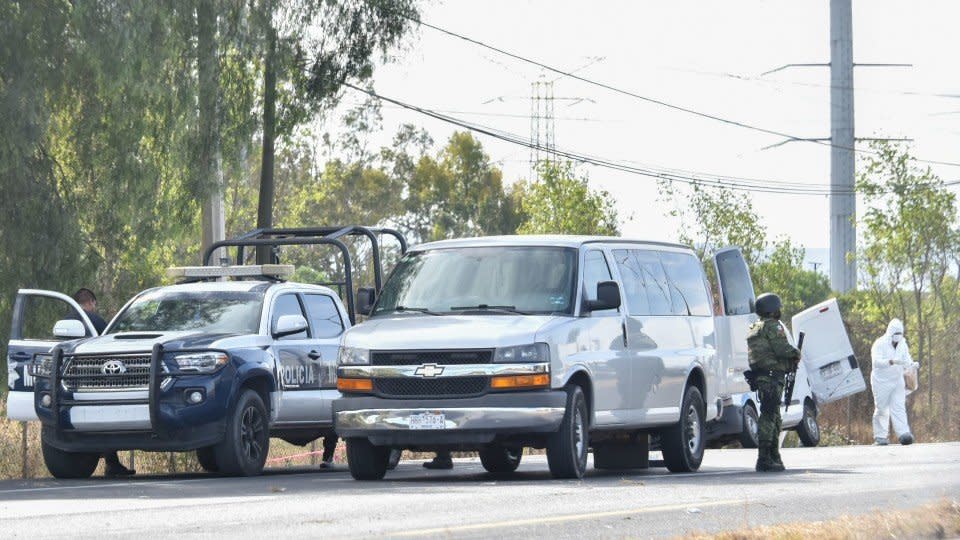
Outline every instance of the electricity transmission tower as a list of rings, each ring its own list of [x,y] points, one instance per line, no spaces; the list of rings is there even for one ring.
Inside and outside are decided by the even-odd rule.
[[[556,147],[555,132],[554,104],[555,100],[554,93],[554,82],[541,80],[531,82],[531,110],[530,114],[531,124],[530,139],[533,143],[530,152],[530,172],[531,178],[535,178],[539,164],[543,161],[551,162],[557,157],[554,151]]]

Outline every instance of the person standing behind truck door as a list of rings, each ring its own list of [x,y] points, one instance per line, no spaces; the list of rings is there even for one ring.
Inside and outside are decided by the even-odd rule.
[[[97,306],[97,300],[95,295],[89,288],[80,288],[74,295],[74,299],[84,311],[97,332],[98,335],[103,333],[107,325],[106,321],[96,312]],[[105,463],[105,476],[110,477],[133,476],[136,471],[128,468],[121,464],[116,451],[107,452],[102,455]]]
[[[910,431],[905,405],[905,397],[904,368],[915,364],[912,360],[907,343],[904,337],[904,324],[898,319],[894,318],[889,323],[885,334],[876,340],[871,349],[872,364],[871,383],[875,404],[873,419],[873,428],[876,445],[888,445],[890,421],[892,417],[893,427],[901,444],[908,445],[914,443],[914,438]]]
[[[758,424],[759,445],[756,472],[779,472],[785,469],[779,451],[778,437],[781,430],[780,405],[784,389],[786,373],[796,368],[800,360],[800,352],[790,344],[780,320],[782,303],[777,294],[765,293],[758,297],[755,304],[756,312],[760,319],[751,325],[747,337],[750,368],[756,381],[758,397],[760,404],[760,416]]]

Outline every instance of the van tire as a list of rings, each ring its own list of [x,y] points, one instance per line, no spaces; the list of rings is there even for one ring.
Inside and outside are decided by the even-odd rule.
[[[801,443],[805,447],[815,447],[819,445],[820,439],[820,430],[817,418],[817,413],[815,407],[808,402],[805,402],[803,416],[800,422],[797,426],[796,430]]]
[[[227,416],[224,439],[213,447],[214,458],[220,473],[229,476],[252,476],[261,474],[269,451],[269,420],[264,402],[256,391],[248,389],[242,389],[236,404]]]
[[[547,444],[547,454],[549,469],[553,478],[577,479],[582,478],[586,468],[589,439],[589,433],[588,414],[585,397],[580,387],[575,385],[569,385],[565,388],[567,395],[565,411],[559,430],[548,437]]]
[[[498,444],[494,444],[483,448],[479,452],[479,457],[484,468],[487,472],[495,474],[506,474],[513,473],[518,467],[521,461],[523,452],[523,447],[517,446],[507,446]]]
[[[383,446],[375,446],[366,438],[347,438],[346,443],[347,460],[351,476],[356,480],[382,480],[386,473],[390,456],[390,448]]]
[[[196,454],[198,462],[203,470],[208,472],[215,473],[220,471],[216,460],[215,450],[213,446],[209,446],[196,449]]]
[[[82,479],[89,478],[95,470],[101,457],[99,453],[86,453],[68,452],[50,445],[45,441],[41,441],[42,453],[45,465],[52,476],[59,479]]]
[[[680,419],[676,424],[661,430],[661,449],[666,467],[670,472],[695,472],[699,467],[703,458],[705,445],[704,402],[699,389],[693,386],[688,386],[685,391],[682,402]]]
[[[750,402],[744,406],[742,413],[742,429],[739,438],[742,448],[753,449],[758,448],[759,444],[758,435],[758,431],[759,417],[756,409]]]
[[[390,450],[388,459],[387,470],[394,470],[398,465],[401,459],[404,450],[395,448]]]

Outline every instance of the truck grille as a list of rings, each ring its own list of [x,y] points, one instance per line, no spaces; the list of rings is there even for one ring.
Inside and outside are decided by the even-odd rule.
[[[452,365],[477,364],[491,363],[493,351],[488,349],[469,349],[465,350],[430,350],[408,351],[372,351],[371,356],[371,365],[380,366],[416,365],[423,364]]]
[[[68,391],[77,392],[87,392],[121,390],[147,390],[149,385],[151,355],[135,356],[104,356],[92,357],[72,357],[67,362],[63,374],[63,383]]]
[[[412,378],[382,378],[374,379],[374,391],[380,396],[390,398],[438,398],[471,397],[481,395],[486,392],[489,385],[489,377],[481,376],[463,377],[430,379]]]

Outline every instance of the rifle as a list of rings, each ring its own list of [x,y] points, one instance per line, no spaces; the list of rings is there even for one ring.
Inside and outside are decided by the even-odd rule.
[[[793,370],[786,375],[786,380],[784,396],[784,405],[785,407],[784,412],[788,411],[790,403],[791,403],[795,385],[797,369],[799,364],[793,368]],[[806,333],[800,331],[798,339],[797,346],[798,351],[802,350],[805,334]]]

